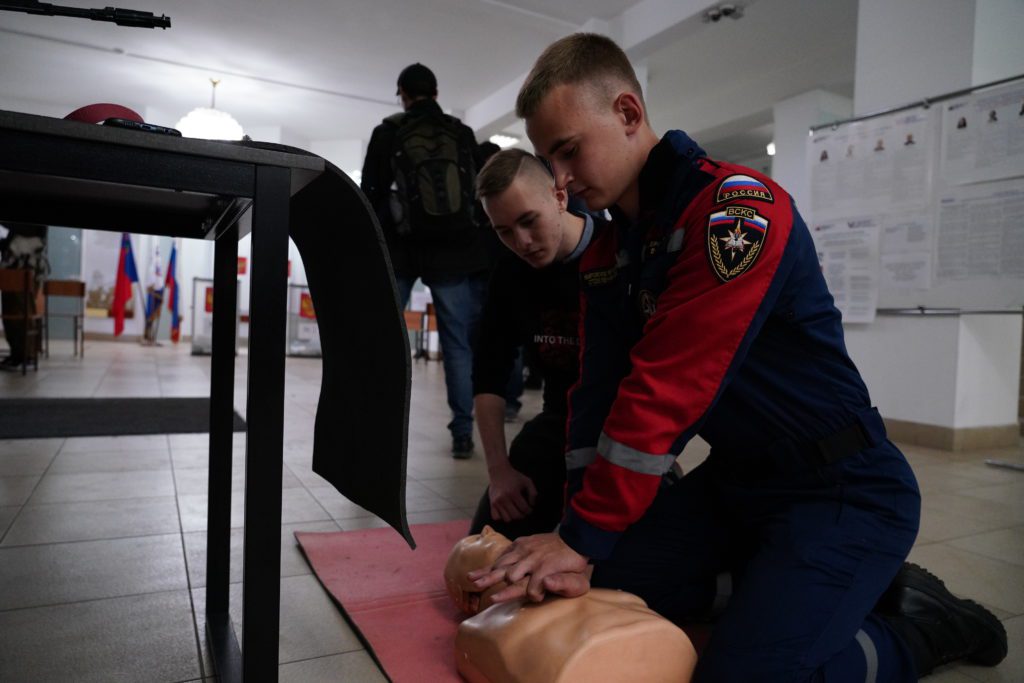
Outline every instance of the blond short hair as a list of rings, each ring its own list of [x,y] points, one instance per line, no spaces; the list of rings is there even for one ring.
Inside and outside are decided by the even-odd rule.
[[[476,185],[476,193],[479,200],[502,193],[507,189],[524,169],[532,173],[537,173],[554,183],[553,177],[541,161],[531,153],[520,149],[513,148],[499,151],[490,157],[477,176]]]
[[[643,102],[642,90],[632,66],[624,51],[612,40],[603,35],[587,33],[576,33],[554,42],[539,57],[527,77],[517,96],[516,113],[519,118],[528,118],[535,113],[540,104],[553,88],[560,85],[586,83],[596,86],[604,95],[611,97],[616,86],[626,86]]]

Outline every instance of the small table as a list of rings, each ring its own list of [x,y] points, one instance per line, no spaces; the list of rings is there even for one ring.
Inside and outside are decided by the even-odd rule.
[[[324,159],[240,144],[195,140],[4,111],[0,111],[0,220],[215,240],[213,336],[209,462],[206,619],[209,640],[218,675],[223,680],[277,680],[280,588],[280,555],[289,201],[292,196],[325,171]],[[228,612],[233,394],[237,296],[236,275],[240,216],[252,210],[252,266],[250,299],[242,629],[244,641],[240,649]]]

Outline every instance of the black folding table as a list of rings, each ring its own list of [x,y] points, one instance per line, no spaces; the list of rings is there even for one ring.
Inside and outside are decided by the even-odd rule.
[[[290,198],[325,171],[325,160],[315,156],[112,128],[0,110],[0,220],[215,240],[213,335],[208,515],[206,619],[208,635],[218,674],[222,680],[277,680],[280,585],[280,543],[288,240]],[[251,209],[252,261],[250,296],[242,629],[244,642],[240,648],[228,612],[232,444],[238,218]]]

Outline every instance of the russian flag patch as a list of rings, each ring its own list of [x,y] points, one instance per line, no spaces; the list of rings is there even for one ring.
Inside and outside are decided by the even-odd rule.
[[[774,202],[773,195],[766,185],[750,176],[737,174],[729,176],[722,181],[718,188],[716,202],[720,203],[740,199],[751,199],[763,201],[770,203]]]

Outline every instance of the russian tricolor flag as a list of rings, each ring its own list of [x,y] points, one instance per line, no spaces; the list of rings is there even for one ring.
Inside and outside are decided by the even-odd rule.
[[[733,210],[727,210],[714,213],[710,216],[709,225],[712,227],[717,227],[723,225],[733,226],[739,218],[742,222],[742,227],[754,229],[762,233],[766,232],[768,225],[768,220],[751,210],[740,212]]]
[[[176,277],[176,245],[172,244],[172,249],[169,260],[165,282],[165,296],[167,297],[168,309],[171,314],[171,322],[170,337],[173,343],[178,343],[180,339],[179,289]]]
[[[724,191],[747,190],[763,192],[768,192],[767,188],[764,184],[749,176],[745,175],[733,175],[723,182],[722,187]]]
[[[123,233],[112,303],[110,312],[114,318],[114,333],[116,337],[122,333],[124,328],[125,306],[132,296],[132,283],[138,283],[139,279],[129,234]]]

